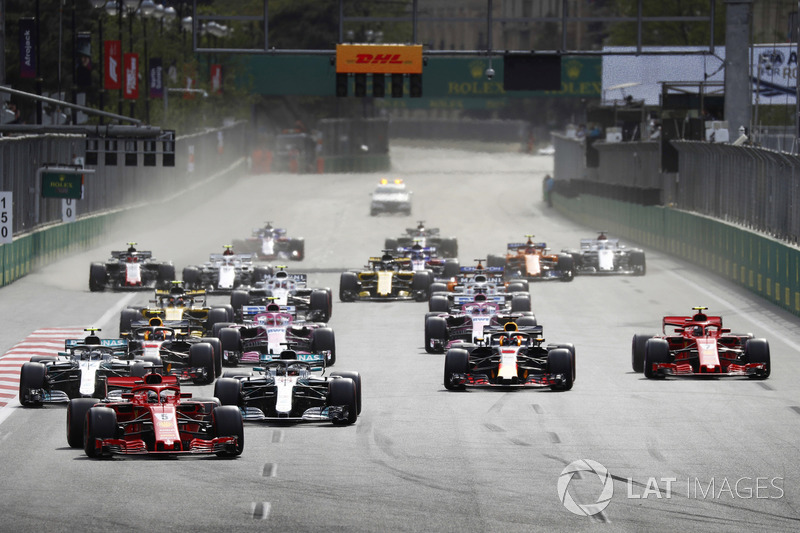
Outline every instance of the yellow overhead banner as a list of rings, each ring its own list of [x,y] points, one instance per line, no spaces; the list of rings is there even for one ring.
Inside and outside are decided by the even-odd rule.
[[[336,51],[336,73],[375,73],[421,74],[423,66],[422,45],[374,44],[338,44]]]

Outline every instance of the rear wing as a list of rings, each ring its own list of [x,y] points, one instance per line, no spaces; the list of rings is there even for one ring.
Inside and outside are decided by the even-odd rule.
[[[546,249],[546,242],[538,242],[529,244],[525,242],[516,242],[514,243],[508,243],[506,248],[510,251],[515,251],[521,248],[526,248],[530,246],[541,249]]]
[[[487,267],[479,269],[474,266],[462,266],[459,270],[463,273],[473,273],[477,272],[498,273],[502,273],[505,269],[502,267]]]
[[[138,251],[131,253],[124,251],[111,251],[111,257],[118,260],[127,258],[128,257],[134,257],[140,260],[151,259],[152,257],[152,251]]]
[[[209,255],[209,261],[213,263],[221,262],[227,259],[232,259],[233,261],[252,262],[253,258],[253,254],[247,253],[239,253],[232,255],[226,255],[219,253],[214,253]]]
[[[127,339],[120,338],[118,339],[99,339],[100,341],[99,346],[107,347],[115,349],[127,349],[128,343]],[[86,344],[84,337],[80,339],[65,339],[65,349],[72,348],[78,346],[93,346],[93,344]]]
[[[696,325],[707,326],[715,326],[722,330],[722,316],[707,316],[705,321],[696,321],[693,316],[667,316],[663,318],[662,325],[662,333],[667,334],[667,328],[670,327],[683,328]]]
[[[306,283],[307,281],[307,274],[303,273],[289,273],[285,271],[281,270],[280,272],[284,272],[285,276],[280,276],[275,275],[264,278],[264,281],[274,280],[289,279],[299,282]]]
[[[505,303],[505,295],[486,295],[485,301],[477,302],[475,299],[474,295],[466,295],[456,294],[453,298],[453,303],[460,306],[461,305],[473,303],[479,304],[480,303],[495,303],[501,305]]]
[[[297,362],[307,365],[310,371],[324,371],[326,364],[326,357],[324,354],[302,353],[295,353],[295,359],[282,359],[280,354],[262,353],[260,356],[260,362],[265,363],[276,361],[280,361],[287,364],[287,366]],[[255,367],[254,371],[264,371],[264,368]]]
[[[246,305],[242,307],[242,313],[243,317],[254,316],[260,313],[264,313],[268,312],[268,306],[260,305]],[[294,314],[296,313],[296,306],[281,305],[278,306],[278,310],[273,312],[280,312]]]

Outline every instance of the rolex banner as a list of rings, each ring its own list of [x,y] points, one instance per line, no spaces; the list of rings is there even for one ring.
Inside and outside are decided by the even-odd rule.
[[[105,73],[104,80],[104,88],[107,90],[118,90],[122,88],[121,79],[121,65],[122,61],[121,44],[120,40],[108,40],[104,42]]]

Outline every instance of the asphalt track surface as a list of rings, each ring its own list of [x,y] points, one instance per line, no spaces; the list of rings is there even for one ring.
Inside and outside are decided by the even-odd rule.
[[[363,375],[363,412],[354,426],[247,424],[244,453],[237,460],[118,458],[92,461],[65,443],[65,406],[23,409],[14,401],[0,411],[0,531],[191,531],[696,531],[796,531],[800,526],[800,468],[797,461],[800,438],[799,320],[723,280],[650,248],[646,277],[576,278],[574,282],[531,284],[533,307],[548,341],[575,343],[577,350],[577,380],[572,391],[494,391],[446,392],[442,383],[444,355],[427,355],[423,348],[424,303],[335,303],[331,323],[336,333],[338,370],[357,370]],[[268,220],[306,238],[307,260],[290,268],[310,271],[309,284],[338,288],[339,271],[362,265],[383,246],[384,238],[397,236],[420,219],[459,239],[461,264],[504,250],[505,243],[532,233],[558,251],[603,228],[580,227],[542,205],[540,182],[553,165],[551,158],[518,154],[394,147],[394,172],[383,174],[245,176],[204,201],[156,206],[111,232],[103,245],[46,267],[0,290],[0,354],[42,328],[100,326],[104,336],[116,336],[120,307],[147,301],[149,293],[89,293],[87,266],[132,239],[182,270]],[[699,304],[724,317],[725,326],[770,340],[773,375],[767,380],[647,380],[631,371],[630,343],[633,333],[658,333],[663,315],[688,313]],[[584,458],[606,467],[614,492],[603,511],[590,517],[573,514],[560,501],[557,482],[566,466]],[[414,192],[413,216],[368,216],[369,193],[380,177],[403,177]],[[568,496],[577,504],[593,504],[609,495],[597,475],[583,471],[566,484]],[[189,387],[198,396],[211,396],[212,387]]]

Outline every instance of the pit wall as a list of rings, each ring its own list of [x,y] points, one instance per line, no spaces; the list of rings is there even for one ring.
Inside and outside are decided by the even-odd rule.
[[[650,248],[661,250],[705,268],[755,293],[787,311],[800,316],[800,249],[721,221],[662,206],[642,206],[589,195],[570,198],[553,193],[553,205],[561,213],[580,224],[606,231],[610,234]]]

